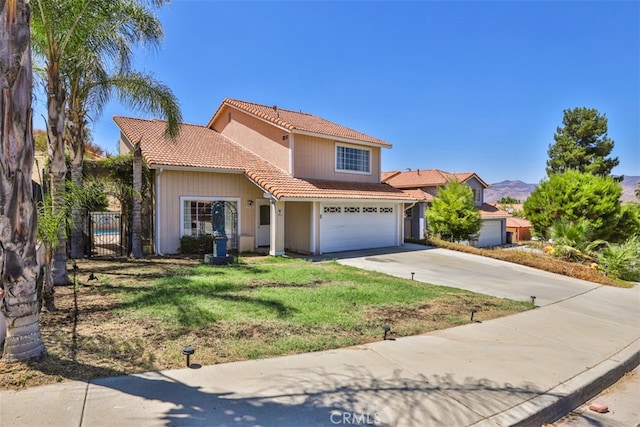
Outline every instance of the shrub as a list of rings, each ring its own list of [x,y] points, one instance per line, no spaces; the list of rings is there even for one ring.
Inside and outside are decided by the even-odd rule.
[[[209,235],[203,236],[183,236],[180,240],[180,253],[185,254],[198,254],[213,253],[213,236]]]
[[[548,252],[558,257],[563,258],[569,261],[577,261],[581,262],[594,260],[597,248],[607,244],[604,240],[592,240],[593,233],[589,222],[583,219],[576,221],[555,221],[550,230],[550,234],[553,242],[553,251]]]
[[[640,281],[640,237],[637,234],[621,244],[608,244],[597,256],[600,267],[608,276],[630,281]]]

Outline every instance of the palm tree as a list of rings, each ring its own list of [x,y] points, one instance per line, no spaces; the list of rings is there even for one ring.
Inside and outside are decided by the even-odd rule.
[[[3,124],[0,137],[0,187],[2,195],[0,199],[0,263],[2,267],[0,285],[0,342],[4,341],[2,356],[2,361],[25,361],[39,358],[45,354],[45,348],[40,333],[36,279],[39,273],[36,252],[36,240],[37,218],[31,183],[34,149],[33,145],[31,100],[32,92],[32,73],[30,31],[30,9],[26,0],[2,0],[0,4],[0,85],[1,92],[0,115]]]
[[[87,35],[88,9],[92,2],[87,0],[72,0],[63,2],[52,0],[35,0],[32,27],[33,52],[44,59],[44,72],[46,81],[47,113],[46,125],[48,145],[50,191],[51,195],[53,213],[61,209],[65,188],[64,183],[67,171],[65,159],[64,141],[65,121],[65,109],[67,90],[62,69],[73,60],[75,47],[79,44],[78,40]],[[66,232],[62,225],[58,232],[59,245],[54,255],[52,274],[55,284],[67,284],[68,280],[66,265]]]
[[[67,115],[69,124],[66,136],[70,154],[72,182],[77,186],[82,186],[84,152],[87,139],[89,122],[100,114],[104,106],[113,93],[123,102],[134,108],[141,109],[163,116],[167,121],[166,135],[173,139],[178,133],[181,114],[177,100],[169,88],[157,81],[150,75],[131,71],[132,46],[140,44],[156,46],[160,43],[163,35],[161,25],[156,16],[144,4],[118,1],[112,5],[111,19],[98,22],[81,56],[82,60],[70,72],[68,76],[70,87]],[[71,239],[71,256],[75,258],[83,256],[83,243],[81,215],[76,211],[74,217]],[[141,248],[134,238],[133,252],[136,257],[141,256]],[[153,2],[159,7],[166,0]]]
[[[112,93],[135,106],[162,113],[166,116],[170,125],[167,134],[175,137],[181,117],[176,99],[168,88],[145,75],[131,72],[132,46],[141,42],[157,44],[162,36],[161,26],[156,16],[140,2],[123,0],[69,0],[62,2],[51,0],[36,0],[40,10],[34,25],[34,46],[44,60],[47,82],[49,120],[48,128],[53,207],[60,206],[64,189],[62,184],[66,170],[64,163],[64,141],[68,144],[70,151],[72,179],[76,186],[82,186],[82,165],[91,112],[98,116]],[[56,284],[66,282],[66,240],[62,228],[60,234],[60,244],[54,260],[54,280]],[[74,216],[72,257],[82,256],[82,230],[77,209]],[[149,0],[149,4],[159,6],[168,0]],[[69,124],[66,128],[60,128],[65,121]]]
[[[597,254],[596,250],[602,246],[606,245],[606,241],[599,239],[593,240],[593,232],[588,221],[583,219],[575,222],[561,220],[554,222],[550,230],[550,234],[553,242],[554,254],[568,260],[587,261],[593,261]]]

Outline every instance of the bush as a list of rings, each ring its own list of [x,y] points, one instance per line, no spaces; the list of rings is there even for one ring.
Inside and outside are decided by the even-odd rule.
[[[608,243],[603,240],[592,240],[593,233],[589,222],[583,219],[576,221],[557,221],[552,225],[550,232],[553,242],[553,251],[549,253],[569,261],[576,261],[580,262],[589,261],[593,261],[596,255],[596,249]]]
[[[213,236],[209,235],[204,236],[183,236],[180,240],[180,253],[193,255],[194,254],[198,254],[213,253]]]
[[[604,271],[606,275],[628,281],[640,281],[640,237],[637,235],[632,237],[622,244],[608,244],[598,255],[598,261],[600,268]]]

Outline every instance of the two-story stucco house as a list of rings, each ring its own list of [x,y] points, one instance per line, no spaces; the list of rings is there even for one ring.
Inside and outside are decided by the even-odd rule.
[[[479,247],[496,246],[506,244],[506,218],[510,216],[507,212],[502,211],[496,207],[484,202],[484,189],[491,187],[474,172],[456,173],[451,173],[435,169],[414,170],[383,172],[382,181],[409,194],[419,202],[406,205],[405,222],[405,236],[418,239],[422,239],[428,227],[425,216],[425,210],[437,195],[438,188],[445,185],[448,181],[455,180],[469,185],[473,193],[475,205],[479,211],[482,221],[482,225],[475,245]]]
[[[224,201],[228,233],[234,233],[239,251],[252,251],[260,247],[268,247],[270,255],[282,255],[287,250],[302,253],[315,254],[369,248],[398,246],[403,244],[404,204],[413,200],[411,195],[381,182],[381,150],[392,147],[389,143],[310,114],[226,98],[205,126],[183,124],[177,140],[165,139],[163,135],[166,125],[165,121],[113,117],[121,132],[120,153],[129,152],[138,142],[144,160],[152,175],[153,246],[157,254],[173,254],[178,252],[181,237],[211,234],[212,205]]]

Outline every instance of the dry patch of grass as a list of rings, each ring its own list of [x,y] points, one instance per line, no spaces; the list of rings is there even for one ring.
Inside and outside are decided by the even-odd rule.
[[[478,308],[474,320],[486,320],[530,309],[531,303],[511,301],[450,288],[435,286],[342,266],[334,262],[320,263],[264,257],[241,258],[241,264],[227,267],[203,266],[197,259],[157,258],[141,260],[78,261],[77,286],[57,287],[55,297],[58,311],[41,314],[41,331],[48,353],[41,361],[32,363],[0,363],[0,389],[16,389],[70,380],[88,380],[94,378],[185,367],[185,359],[181,352],[186,345],[196,348],[192,363],[205,365],[342,347],[381,340],[383,332],[381,325],[390,324],[392,337],[407,336],[470,323],[470,308]],[[97,280],[87,280],[92,272]]]

